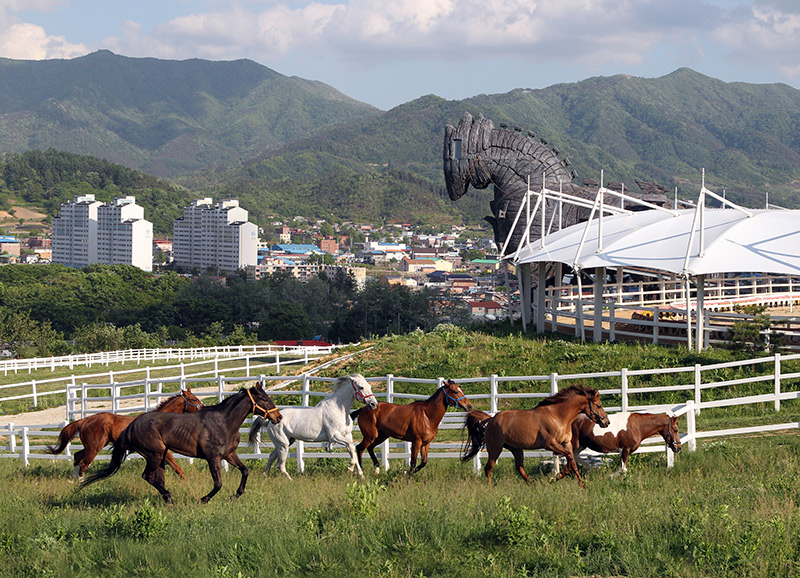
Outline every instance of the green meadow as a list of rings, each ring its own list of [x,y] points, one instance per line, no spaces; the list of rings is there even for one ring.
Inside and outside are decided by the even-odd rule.
[[[491,486],[467,464],[454,459],[433,460],[413,478],[405,474],[403,461],[393,461],[389,472],[375,475],[368,470],[363,481],[346,471],[346,459],[310,459],[302,476],[289,464],[294,480],[262,475],[264,461],[248,461],[252,470],[245,495],[230,501],[240,477],[234,468],[223,474],[223,490],[205,506],[197,502],[212,486],[205,463],[185,464],[186,484],[169,470],[166,481],[176,504],[163,505],[156,491],[140,478],[144,462],[130,458],[116,475],[81,490],[71,480],[71,463],[37,459],[27,468],[18,460],[0,459],[0,576],[203,576],[226,577],[295,576],[467,577],[556,576],[572,577],[663,576],[800,576],[800,463],[800,435],[794,431],[699,441],[696,453],[684,449],[669,470],[663,453],[632,456],[627,477],[615,476],[618,457],[586,473],[585,491],[571,478],[552,483],[548,461],[527,460],[532,483],[526,486],[513,471],[511,457],[500,458]],[[532,339],[512,333],[492,335],[446,328],[436,332],[383,339],[370,351],[328,371],[332,375],[358,371],[369,377],[392,374],[419,378],[562,374],[629,368],[670,367],[743,359],[736,351],[718,350],[698,355],[681,349],[634,345],[586,345],[555,339]],[[777,415],[769,404],[705,410],[698,417],[699,430],[798,421],[798,404],[786,402]],[[746,395],[761,391],[765,385],[742,383],[724,395]],[[668,385],[670,375],[657,375],[649,382]],[[671,391],[652,401],[671,402]],[[736,373],[721,369],[722,377],[735,378]]]

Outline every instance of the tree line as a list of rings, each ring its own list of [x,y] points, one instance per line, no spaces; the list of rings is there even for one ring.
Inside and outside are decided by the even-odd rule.
[[[339,272],[332,274],[322,273],[304,284],[291,275],[274,275],[257,281],[236,274],[225,279],[206,276],[190,278],[172,272],[156,275],[128,265],[92,265],[80,270],[62,266],[10,265],[0,268],[0,346],[16,356],[46,355],[130,348],[161,347],[167,344],[189,346],[248,343],[282,339],[308,339],[317,335],[335,343],[347,343],[383,335],[405,333],[418,328],[429,329],[442,320],[452,320],[460,314],[454,309],[436,307],[427,290],[414,290],[401,286],[389,286],[372,279],[359,288],[352,276]]]

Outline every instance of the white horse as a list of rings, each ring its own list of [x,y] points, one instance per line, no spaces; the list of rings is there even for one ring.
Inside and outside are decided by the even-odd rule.
[[[350,464],[347,471],[356,470],[359,476],[363,476],[362,469],[357,460],[355,447],[352,436],[354,425],[350,412],[356,398],[372,409],[377,408],[378,404],[370,385],[360,373],[340,377],[335,383],[333,394],[312,407],[293,407],[281,408],[282,421],[274,425],[268,422],[265,428],[272,441],[274,448],[269,457],[264,474],[268,473],[273,463],[277,458],[279,470],[288,478],[292,479],[285,467],[289,447],[296,439],[311,442],[327,441],[329,452],[333,445],[344,445],[350,454]],[[260,430],[264,421],[256,418],[250,432],[250,443],[257,443]]]

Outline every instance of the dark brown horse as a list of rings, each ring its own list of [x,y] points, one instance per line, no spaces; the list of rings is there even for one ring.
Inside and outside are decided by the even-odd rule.
[[[413,473],[423,468],[427,463],[429,447],[437,434],[440,423],[448,406],[458,407],[471,412],[472,406],[460,386],[451,380],[447,380],[430,398],[403,405],[385,402],[380,402],[375,410],[365,407],[351,413],[353,420],[357,419],[363,438],[356,448],[358,463],[361,467],[363,451],[367,449],[378,474],[380,470],[379,463],[374,451],[375,447],[390,437],[411,442],[411,468],[408,473]],[[420,466],[416,466],[418,452],[421,457]]]
[[[260,382],[256,386],[242,390],[218,403],[191,414],[146,413],[136,418],[115,441],[111,461],[105,468],[89,476],[82,485],[87,485],[108,477],[118,471],[129,452],[136,451],[145,458],[146,464],[142,477],[160,492],[165,502],[172,503],[172,497],[164,485],[165,457],[169,449],[190,457],[202,458],[207,461],[214,484],[213,489],[200,500],[206,504],[221,488],[221,460],[224,459],[241,471],[241,481],[234,498],[244,493],[249,470],[236,453],[240,440],[239,428],[250,413],[261,416],[277,424],[282,417]]]
[[[627,464],[629,456],[639,448],[642,441],[652,435],[660,434],[668,446],[675,454],[682,450],[678,428],[678,416],[673,416],[663,413],[658,414],[621,412],[609,416],[610,424],[607,429],[600,430],[588,419],[581,415],[572,423],[572,443],[574,460],[583,466],[588,465],[577,455],[586,448],[602,453],[606,453],[621,450],[621,461],[620,474],[627,474]]]
[[[468,414],[465,425],[469,435],[462,454],[462,462],[477,455],[485,444],[488,455],[485,471],[487,479],[491,485],[491,472],[504,447],[514,455],[517,472],[526,482],[530,481],[524,469],[524,450],[544,448],[567,458],[567,467],[557,476],[558,480],[572,471],[581,487],[586,487],[573,459],[571,440],[572,436],[571,424],[580,414],[584,414],[602,427],[608,426],[608,418],[599,398],[599,390],[573,385],[543,400],[534,409],[501,411],[493,416],[483,411],[473,411]]]
[[[134,420],[136,416],[115,414],[108,412],[102,412],[72,422],[63,428],[59,435],[58,445],[48,446],[47,451],[52,454],[59,454],[64,451],[68,443],[79,435],[83,448],[74,454],[74,463],[73,478],[77,479],[82,478],[86,471],[97,455],[106,445],[114,441],[129,424]],[[177,395],[167,398],[151,411],[171,413],[192,413],[205,406],[187,387]],[[166,459],[168,465],[185,480],[185,476],[171,453],[168,453]]]

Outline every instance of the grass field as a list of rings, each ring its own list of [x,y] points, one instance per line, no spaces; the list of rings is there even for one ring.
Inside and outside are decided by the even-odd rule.
[[[529,460],[533,483],[526,486],[512,471],[510,458],[500,459],[492,488],[466,464],[451,460],[435,461],[413,478],[400,472],[400,462],[388,473],[358,481],[344,469],[344,460],[310,461],[306,474],[289,481],[275,475],[263,478],[260,464],[254,463],[246,494],[234,502],[229,499],[240,479],[236,469],[224,474],[224,489],[206,506],[197,501],[212,485],[204,463],[186,464],[187,485],[170,472],[167,481],[177,502],[171,508],[161,503],[156,492],[139,477],[143,462],[130,459],[117,475],[79,491],[71,482],[68,464],[44,462],[25,468],[17,461],[0,461],[0,574],[4,576],[384,576],[792,576],[800,574],[798,499],[800,495],[800,435],[783,434],[700,444],[697,453],[681,452],[672,471],[665,468],[663,455],[632,456],[628,477],[613,477],[614,464],[587,473],[587,490],[581,490],[572,478],[550,483],[548,472]]]
[[[292,480],[260,474],[264,463],[253,461],[247,492],[236,502],[228,499],[240,481],[235,468],[223,475],[224,489],[206,506],[197,502],[212,486],[205,463],[185,464],[188,485],[168,471],[167,484],[176,501],[170,508],[162,503],[156,491],[140,478],[143,462],[130,459],[117,475],[79,491],[71,481],[72,463],[37,460],[26,469],[19,460],[0,460],[0,576],[196,576],[233,577],[284,576],[474,577],[549,576],[581,577],[654,576],[800,576],[800,435],[796,430],[766,435],[698,441],[698,452],[683,451],[669,471],[663,454],[633,455],[626,478],[613,476],[619,461],[586,473],[587,490],[581,490],[572,478],[550,483],[548,466],[529,460],[527,468],[534,482],[526,486],[512,470],[512,458],[502,458],[493,474],[494,487],[457,460],[434,460],[414,478],[401,473],[403,463],[394,461],[390,472],[358,481],[345,470],[346,460],[308,459],[305,473]],[[672,367],[736,359],[736,352],[714,350],[699,355],[677,348],[608,344],[594,345],[513,335],[497,336],[454,330],[384,339],[370,352],[329,370],[330,376],[357,371],[369,376],[392,374],[420,378],[563,374],[629,368]],[[778,415],[768,404],[704,410],[698,418],[698,429],[800,421],[800,402],[785,402]],[[742,383],[723,395],[759,394],[771,384]],[[657,375],[650,382],[663,386],[673,377]],[[667,403],[673,394],[667,393],[652,401]],[[430,386],[419,386],[419,393],[432,393]]]

